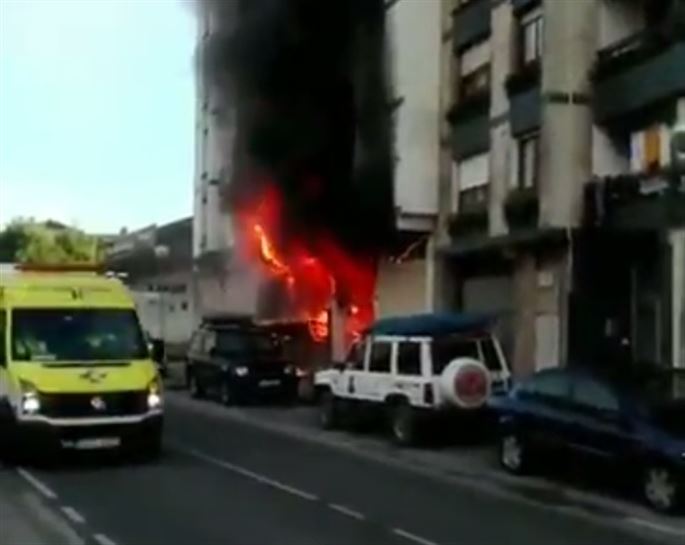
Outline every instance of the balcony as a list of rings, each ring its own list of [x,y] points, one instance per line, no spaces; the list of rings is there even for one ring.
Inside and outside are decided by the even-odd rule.
[[[490,136],[489,113],[487,109],[483,111],[477,111],[472,114],[465,117],[459,117],[453,122],[452,133],[452,149],[454,158],[458,160],[480,153],[487,151],[490,146]],[[451,119],[455,117],[453,113]]]
[[[514,189],[507,197],[504,208],[506,219],[511,231],[523,228],[533,228],[537,227],[539,219],[539,210],[540,206],[539,199],[536,188]]]
[[[453,12],[453,46],[456,53],[470,45],[488,37],[491,31],[491,4],[490,0],[474,0],[462,5]]]
[[[474,238],[482,237],[488,234],[488,215],[486,206],[481,208],[467,211],[461,211],[451,216],[448,229],[451,237],[455,239]]]
[[[534,62],[524,66],[517,72],[509,76],[506,82],[506,86],[510,101],[510,118],[512,134],[517,136],[540,127],[542,106],[541,97],[541,67],[539,62]]]
[[[600,51],[594,68],[593,78],[595,82],[593,105],[597,121],[602,124],[611,124],[622,117],[633,116],[685,93],[685,30],[682,23],[673,22],[667,31],[663,29],[645,31]]]

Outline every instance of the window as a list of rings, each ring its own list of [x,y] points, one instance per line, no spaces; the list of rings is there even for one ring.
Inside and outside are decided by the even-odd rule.
[[[203,352],[208,355],[215,350],[217,342],[217,336],[215,332],[211,330],[206,330],[204,334],[203,347]]]
[[[600,412],[619,412],[619,403],[615,394],[606,386],[594,380],[583,377],[575,379],[573,393],[573,400],[579,407]]]
[[[462,100],[487,92],[490,86],[490,66],[491,48],[489,39],[465,49],[459,56],[459,95]]]
[[[532,188],[537,187],[539,175],[539,135],[536,133],[520,138],[518,142],[517,159],[518,164],[517,181],[517,187],[523,189]]]
[[[570,382],[568,376],[562,371],[553,370],[539,373],[523,384],[520,390],[520,394],[524,397],[528,397],[543,400],[561,400],[570,398]]]
[[[399,344],[398,359],[398,374],[403,375],[421,375],[421,343],[417,342],[403,342]]]
[[[363,370],[364,364],[364,357],[365,355],[366,341],[356,343],[351,346],[345,361],[354,369],[359,370]]]
[[[369,371],[379,373],[390,373],[390,366],[391,350],[392,346],[391,343],[385,342],[372,342]]]
[[[433,375],[440,375],[450,362],[457,358],[472,358],[480,361],[480,355],[477,343],[473,340],[468,340],[451,337],[435,339],[432,345],[432,357]]]
[[[205,336],[207,331],[203,330],[196,331],[191,340],[190,346],[190,350],[194,352],[201,352],[203,349]]]
[[[14,359],[18,361],[35,362],[72,362],[124,361],[146,358],[148,351],[135,311],[115,309],[56,309],[20,309],[13,311],[12,319],[13,327],[12,343]]]
[[[542,58],[544,33],[543,18],[541,10],[536,10],[521,17],[521,58],[524,65],[540,60]]]
[[[458,179],[459,191],[459,211],[465,211],[477,209],[482,209],[487,206],[488,199],[489,175],[489,153],[486,152],[463,160],[458,163],[456,175]]]
[[[501,363],[498,351],[492,338],[481,339],[480,343],[482,355],[482,361],[490,371],[497,372],[502,371]]]

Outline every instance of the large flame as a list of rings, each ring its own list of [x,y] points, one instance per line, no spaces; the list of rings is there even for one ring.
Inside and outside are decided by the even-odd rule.
[[[274,185],[268,185],[255,203],[252,210],[243,210],[237,215],[239,232],[245,239],[249,259],[258,260],[267,272],[286,286],[294,314],[291,318],[307,321],[312,339],[318,342],[325,342],[330,337],[330,312],[332,304],[336,299],[344,311],[346,342],[351,343],[374,318],[373,300],[376,276],[376,261],[372,258],[363,258],[352,255],[324,233],[308,233],[306,241],[291,236],[287,241],[277,236],[282,225],[282,204],[280,195]]]

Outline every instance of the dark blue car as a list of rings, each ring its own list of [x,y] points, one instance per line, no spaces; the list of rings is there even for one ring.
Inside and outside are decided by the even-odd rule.
[[[586,459],[604,460],[624,470],[627,478],[640,478],[640,486],[646,500],[656,510],[666,512],[674,510],[685,498],[685,372],[673,370],[652,371],[610,378],[571,368],[543,370],[519,383],[506,395],[493,398],[491,404],[498,415],[501,426],[499,459],[503,467],[511,473],[523,473],[532,470],[545,459],[539,454],[562,450]]]

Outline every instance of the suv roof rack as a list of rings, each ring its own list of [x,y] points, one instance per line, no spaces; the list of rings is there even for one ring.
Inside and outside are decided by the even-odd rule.
[[[436,313],[432,314],[419,314],[396,317],[391,317],[378,320],[369,327],[366,332],[377,335],[427,336],[431,337],[448,335],[456,333],[480,332],[489,330],[495,320],[492,316],[481,314],[453,313]]]

